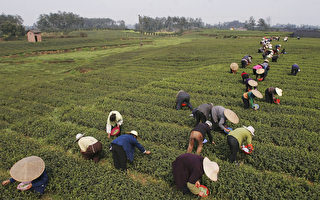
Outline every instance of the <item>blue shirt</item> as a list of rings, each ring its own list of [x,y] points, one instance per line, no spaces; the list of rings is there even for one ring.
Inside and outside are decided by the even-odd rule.
[[[43,194],[46,186],[48,182],[48,177],[46,172],[46,168],[43,173],[42,172],[41,176],[31,182],[32,184],[31,190],[32,189],[40,193],[41,194]],[[10,177],[10,182],[12,183],[16,181],[15,179],[11,178]]]
[[[299,69],[299,66],[296,64],[295,64],[291,66],[293,67],[291,68],[295,69]]]
[[[111,144],[115,144],[121,146],[123,146],[122,147],[126,153],[128,160],[133,161],[135,148],[136,146],[143,154],[145,151],[144,147],[140,144],[134,136],[130,134],[126,134],[118,137],[114,140],[113,140]]]

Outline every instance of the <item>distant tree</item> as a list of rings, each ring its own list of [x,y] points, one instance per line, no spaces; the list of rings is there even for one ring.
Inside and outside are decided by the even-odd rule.
[[[42,14],[40,15],[36,24],[38,29],[42,31],[49,31],[47,32],[54,31],[61,31],[66,32],[82,28],[83,24],[83,18],[71,12],[67,13],[68,12],[64,12],[58,11],[58,13]]]
[[[249,19],[249,21],[245,21],[245,28],[247,28],[249,30],[254,30],[254,29],[256,25],[255,19],[254,19],[252,15]]]
[[[267,24],[263,18],[260,18],[258,21],[258,25],[256,26],[258,26],[260,30],[268,30],[269,28],[268,24]]]
[[[5,38],[10,38],[14,37],[23,36],[25,35],[25,29],[22,24],[23,24],[23,21],[21,17],[17,15],[16,16],[10,15],[1,14],[0,17],[0,37]]]

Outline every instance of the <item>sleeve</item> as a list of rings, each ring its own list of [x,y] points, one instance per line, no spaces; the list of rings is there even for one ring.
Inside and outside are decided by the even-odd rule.
[[[196,187],[195,184],[190,184],[192,183],[187,182],[187,186],[191,193],[192,193],[196,195],[198,195],[200,192],[199,188]]]
[[[133,142],[136,147],[143,153],[146,151],[144,147],[135,139],[134,138]]]
[[[117,123],[117,125],[121,126],[123,123],[123,118],[121,114],[119,113],[117,117],[118,118]]]
[[[107,123],[106,126],[106,131],[108,134],[111,133],[111,125]]]
[[[252,144],[252,138],[250,134],[247,138],[247,145]],[[251,134],[251,133],[250,133]]]
[[[223,126],[226,120],[225,121],[225,117],[221,117],[219,123],[219,128],[220,126],[221,130],[224,130],[225,127]]]
[[[252,95],[253,95],[251,91],[250,95],[248,92],[248,96],[249,102],[251,107],[253,107],[253,103],[254,104]]]
[[[209,140],[209,142],[212,143],[212,137],[211,133],[210,128],[207,129],[207,133]]]
[[[33,181],[32,182],[32,187],[38,187],[42,185],[47,183],[48,181],[48,177],[46,171],[44,171],[42,175],[37,179]]]
[[[12,183],[16,182],[16,180],[12,178],[8,179],[10,180],[10,183]]]
[[[214,124],[215,123],[219,122],[218,121],[217,113],[215,108],[214,107],[211,109],[211,113]]]

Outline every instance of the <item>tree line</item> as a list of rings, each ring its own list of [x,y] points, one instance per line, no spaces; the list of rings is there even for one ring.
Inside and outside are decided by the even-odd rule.
[[[139,14],[139,23],[135,24],[135,29],[144,32],[168,31],[176,31],[176,32],[180,31],[193,29],[198,28],[204,28],[204,23],[203,23],[201,18],[194,18],[176,17],[158,17],[154,18],[146,16],[140,16]]]

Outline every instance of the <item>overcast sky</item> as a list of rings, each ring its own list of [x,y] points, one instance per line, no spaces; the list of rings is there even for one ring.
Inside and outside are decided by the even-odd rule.
[[[20,15],[24,21],[24,25],[31,25],[36,22],[40,14],[45,14],[54,13],[61,11],[72,12],[86,18],[110,18],[117,21],[124,20],[126,24],[134,24],[138,22],[138,15],[153,17],[162,17],[175,16],[184,17],[201,18],[203,22],[210,24],[214,24],[236,20],[243,22],[252,16],[256,19],[270,17],[272,25],[279,23],[284,24],[289,23],[299,25],[303,24],[316,25],[320,25],[320,19],[319,15],[320,5],[320,0],[270,0],[266,1],[258,0],[0,0],[0,12],[9,15]]]

